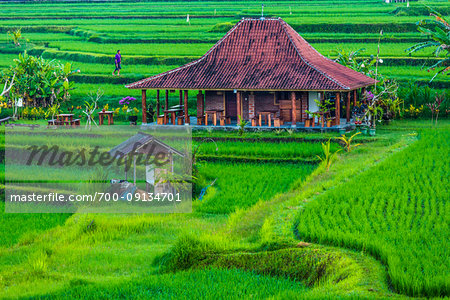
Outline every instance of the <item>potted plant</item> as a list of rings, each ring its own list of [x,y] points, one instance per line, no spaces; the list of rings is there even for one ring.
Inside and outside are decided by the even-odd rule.
[[[130,121],[130,125],[137,125],[137,121],[138,117],[137,115],[139,112],[140,111],[136,108],[132,108],[134,109],[128,109],[127,111],[129,115],[128,116],[128,120]]]
[[[128,116],[128,121],[130,121],[130,125],[136,125],[137,123],[137,115],[139,112],[140,111],[136,108],[131,109],[128,106],[131,102],[136,101],[136,98],[129,96],[125,97],[118,101],[120,105],[123,105],[122,109]]]
[[[363,135],[367,135],[368,131],[368,127],[366,126],[361,126],[361,132]]]
[[[376,131],[375,127],[370,127],[369,130],[369,135],[371,136],[375,136],[376,132]]]

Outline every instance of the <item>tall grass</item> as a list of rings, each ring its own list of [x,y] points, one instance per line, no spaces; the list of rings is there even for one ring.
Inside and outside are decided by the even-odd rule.
[[[194,206],[197,211],[207,213],[229,213],[235,211],[236,208],[246,208],[252,206],[260,200],[268,200],[278,193],[287,191],[296,179],[304,178],[312,172],[315,166],[311,165],[294,164],[252,163],[241,164],[237,163],[222,163],[202,162],[199,169],[201,175],[205,177],[205,184],[208,184],[217,178],[216,183],[208,189],[206,194],[202,201],[195,202]]]
[[[449,246],[449,232],[448,177],[450,173],[450,162],[448,154],[448,141],[450,137],[448,130],[442,129],[437,131],[424,131],[419,141],[371,170],[333,190],[329,191],[307,205],[304,211],[299,214],[297,227],[299,237],[305,240],[361,250],[378,258],[387,265],[390,280],[395,290],[412,296],[449,296],[448,273],[450,265],[447,253]]]

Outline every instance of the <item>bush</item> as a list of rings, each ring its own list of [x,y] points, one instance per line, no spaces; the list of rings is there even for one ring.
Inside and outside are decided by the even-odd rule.
[[[221,23],[218,23],[211,28],[208,32],[216,32],[225,33],[229,31],[235,24],[234,24],[230,22],[225,22]]]

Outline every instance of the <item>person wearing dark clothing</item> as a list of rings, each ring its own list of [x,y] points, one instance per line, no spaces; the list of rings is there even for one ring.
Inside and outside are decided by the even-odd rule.
[[[117,75],[119,76],[120,75],[121,63],[121,57],[120,50],[118,50],[115,56],[115,69],[112,73],[112,75],[115,75],[115,71],[117,71]]]

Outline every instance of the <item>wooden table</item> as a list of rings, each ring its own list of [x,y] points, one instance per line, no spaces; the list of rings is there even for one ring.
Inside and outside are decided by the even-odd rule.
[[[180,115],[184,114],[183,113],[184,107],[184,105],[174,105],[176,106],[172,106],[168,109],[178,109],[182,110],[180,111]]]
[[[99,115],[99,125],[103,125],[104,116],[106,115],[108,119],[108,125],[113,125],[113,111],[102,111],[98,113]]]
[[[57,115],[57,120],[65,125],[71,125],[71,122],[72,124],[74,114],[61,114]]]
[[[176,116],[177,112],[182,112],[183,110],[183,108],[170,108],[172,109],[164,110],[164,122],[165,126],[168,122],[167,121],[169,113],[171,116],[172,124],[175,125],[176,125]]]
[[[271,115],[277,112],[275,111],[262,111],[258,113],[259,115],[259,126],[262,126],[262,118],[264,115],[264,122],[266,125],[267,123],[270,128],[271,126]]]
[[[209,125],[208,124],[208,115],[212,115],[213,117],[213,123],[215,127],[217,124],[217,117],[219,113],[220,115],[225,111],[223,110],[208,110],[206,111],[205,112],[205,126]]]

